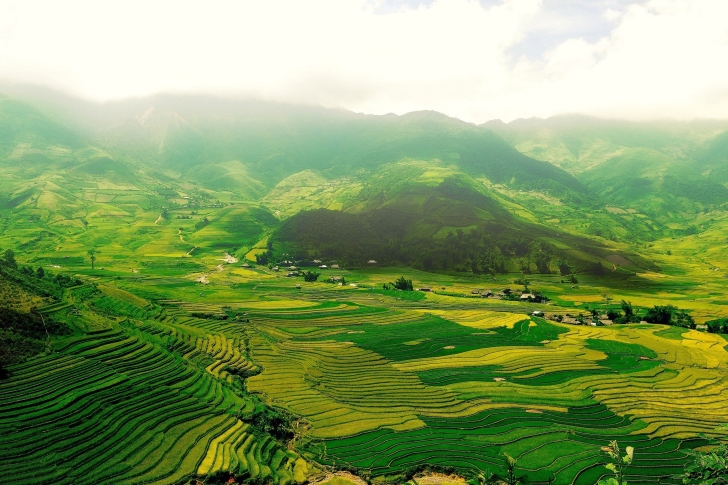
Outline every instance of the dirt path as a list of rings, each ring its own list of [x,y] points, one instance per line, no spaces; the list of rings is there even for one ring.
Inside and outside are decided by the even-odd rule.
[[[223,262],[224,261],[229,264],[233,264],[238,262],[238,259],[233,256],[232,256],[226,252],[224,254]]]
[[[162,214],[160,213],[157,220],[156,220],[154,224],[157,225],[163,218],[162,219]]]
[[[185,241],[183,237],[182,232],[179,228],[178,230],[178,235],[180,239],[181,242],[184,243],[185,243]]]

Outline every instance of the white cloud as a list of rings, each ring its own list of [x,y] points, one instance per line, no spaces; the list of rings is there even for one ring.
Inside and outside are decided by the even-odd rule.
[[[535,56],[515,57],[512,50],[534,31],[557,28],[569,18],[556,18],[548,0],[504,0],[494,6],[473,0],[436,0],[428,3],[406,2],[411,7],[383,8],[382,2],[365,0],[257,1],[213,0],[203,4],[198,2],[129,0],[122,2],[31,0],[0,3],[0,78],[48,84],[83,96],[101,100],[166,91],[252,95],[285,101],[322,104],[375,113],[433,109],[474,122],[573,112],[632,118],[671,117],[728,117],[728,63],[728,3],[723,0],[654,0],[625,8],[622,1],[606,1],[598,14],[608,27],[602,39],[561,38]]]

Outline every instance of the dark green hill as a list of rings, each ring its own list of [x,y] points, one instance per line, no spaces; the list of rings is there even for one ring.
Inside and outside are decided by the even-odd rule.
[[[294,254],[304,259],[321,258],[341,261],[350,266],[365,266],[368,260],[375,260],[381,264],[405,264],[429,270],[456,270],[478,273],[493,273],[513,271],[554,273],[561,262],[566,262],[576,270],[599,273],[612,266],[608,258],[619,254],[630,260],[633,267],[649,267],[649,263],[634,255],[622,254],[601,243],[519,219],[506,210],[496,197],[488,193],[484,187],[465,174],[454,174],[435,185],[417,181],[390,185],[386,194],[381,193],[375,198],[365,194],[366,203],[352,205],[346,212],[322,209],[302,212],[285,221],[273,237],[274,249],[280,254]]]

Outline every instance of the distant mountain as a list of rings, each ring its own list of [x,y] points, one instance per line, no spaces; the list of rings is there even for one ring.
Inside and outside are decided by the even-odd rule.
[[[98,144],[129,161],[162,170],[171,170],[210,189],[236,191],[230,179],[241,183],[237,191],[254,200],[288,176],[307,170],[316,170],[325,176],[336,177],[361,170],[373,170],[382,165],[406,159],[441,162],[453,165],[473,177],[485,177],[492,182],[516,187],[548,191],[563,197],[584,195],[584,187],[569,174],[552,165],[524,156],[491,131],[435,112],[416,112],[401,116],[373,116],[332,109],[200,96],[182,96],[162,95],[99,105],[83,104],[47,94],[38,100],[37,95],[25,94],[28,100],[71,126],[75,126]]]
[[[718,176],[724,170],[719,158],[724,148],[716,135],[726,130],[728,123],[720,121],[670,122],[641,123],[598,119],[582,116],[558,116],[547,119],[516,120],[510,123],[491,122],[483,125],[493,130],[526,155],[552,163],[571,173],[594,193],[613,205],[645,211],[657,220],[665,221],[682,211],[694,213],[728,202],[728,191],[723,184],[728,181],[728,177]]]
[[[714,123],[644,125],[571,117],[473,125],[430,111],[380,117],[315,107],[209,97],[162,95],[103,104],[88,103],[47,91],[15,88],[14,94],[23,100],[0,97],[0,223],[6,236],[0,238],[2,246],[81,254],[90,247],[105,247],[110,252],[130,251],[137,257],[148,255],[179,257],[259,254],[272,245],[274,251],[317,255],[361,265],[365,258],[432,269],[487,273],[507,271],[555,271],[563,263],[585,272],[615,271],[616,264],[633,269],[653,267],[634,252],[616,248],[610,241],[635,242],[672,231],[669,222],[690,224],[686,215],[727,202],[728,190],[712,176],[720,172],[723,125]]]

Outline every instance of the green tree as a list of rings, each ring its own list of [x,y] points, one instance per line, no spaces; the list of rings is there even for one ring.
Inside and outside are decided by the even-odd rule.
[[[566,276],[572,274],[572,272],[571,268],[565,261],[561,261],[559,264],[559,269],[561,276]]]
[[[87,251],[87,252],[90,258],[92,269],[94,269],[94,264],[96,260],[96,256],[97,250],[95,249],[91,249]]]
[[[393,284],[396,289],[404,291],[412,291],[413,289],[413,285],[412,280],[408,280],[403,277],[405,276],[400,276]]]
[[[313,282],[317,281],[320,275],[321,274],[317,272],[307,271],[303,273],[304,277],[305,282]]]
[[[15,259],[15,254],[13,250],[11,249],[7,249],[4,253],[4,260],[7,265],[13,268],[17,268],[17,263]]]
[[[713,447],[712,451],[704,452],[700,452],[693,450],[687,451],[688,455],[692,457],[692,461],[686,464],[685,469],[685,473],[679,476],[684,484],[711,485],[724,485],[728,484],[728,439],[726,439],[725,434],[728,429],[728,425],[724,425],[717,429],[722,432],[724,436],[717,438],[710,438],[710,443]]]
[[[605,467],[615,475],[606,479],[599,480],[598,485],[627,485],[627,481],[624,480],[624,474],[626,469],[633,461],[634,448],[630,446],[626,447],[624,456],[621,455],[621,451],[616,440],[610,441],[609,446],[603,447],[602,449],[607,455],[611,459],[611,463],[606,464]]]
[[[45,274],[45,272],[43,268],[42,267],[38,267],[36,273],[37,277],[40,279],[44,278]]]
[[[506,476],[501,481],[507,485],[518,485],[522,483],[523,477],[516,476],[515,469],[517,461],[516,459],[505,453],[506,465]]]
[[[624,316],[627,320],[631,320],[634,315],[634,310],[632,307],[632,303],[631,303],[627,301],[623,300],[619,303],[622,308],[623,313],[624,311]]]
[[[655,305],[653,308],[648,310],[645,316],[645,320],[650,323],[662,324],[669,325],[672,321],[673,315],[677,310],[676,306],[671,305],[667,305],[661,306]]]

